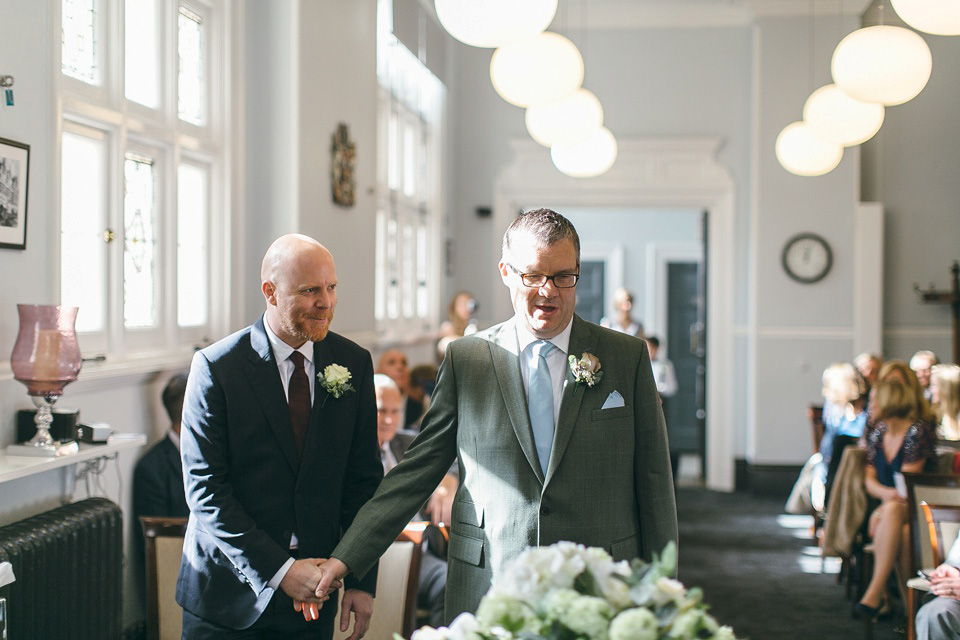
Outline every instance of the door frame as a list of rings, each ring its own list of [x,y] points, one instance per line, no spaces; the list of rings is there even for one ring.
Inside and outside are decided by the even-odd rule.
[[[646,330],[647,335],[657,335],[661,341],[660,350],[666,358],[670,357],[667,344],[667,336],[668,264],[676,262],[694,262],[701,264],[704,258],[703,245],[699,242],[664,242],[652,244],[648,248],[646,258],[646,284],[645,309],[655,309],[655,314],[645,313],[650,319],[650,326]]]
[[[559,173],[551,162],[549,150],[527,138],[510,140],[512,156],[494,182],[494,209],[490,241],[499,247],[504,232],[520,210],[533,204],[562,210],[567,207],[681,208],[706,210],[709,220],[707,306],[707,350],[706,487],[731,492],[735,485],[735,461],[733,408],[736,401],[733,377],[727,374],[734,359],[734,316],[732,292],[735,288],[735,183],[727,168],[716,158],[723,141],[719,136],[654,138],[620,137],[618,160],[607,174],[589,179],[572,178]],[[510,317],[513,313],[506,298],[496,297],[493,306],[494,317]]]
[[[613,292],[624,286],[625,278],[624,248],[623,244],[589,243],[581,242],[581,261],[603,262],[604,266],[604,305],[609,304],[608,296],[612,296]],[[609,316],[610,308],[604,308],[602,316]]]

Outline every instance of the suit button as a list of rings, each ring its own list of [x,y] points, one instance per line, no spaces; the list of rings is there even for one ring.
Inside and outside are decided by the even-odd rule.
[[[552,511],[549,506],[542,506],[541,509],[541,514],[545,516],[551,515]]]

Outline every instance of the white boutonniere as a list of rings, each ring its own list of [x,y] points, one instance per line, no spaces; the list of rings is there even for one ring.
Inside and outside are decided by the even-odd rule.
[[[324,368],[323,372],[317,376],[322,386],[327,393],[338,399],[346,393],[355,389],[349,382],[352,377],[352,373],[344,366],[337,364],[331,364]]]
[[[594,355],[585,351],[579,360],[572,354],[568,358],[570,369],[574,377],[575,385],[574,394],[581,383],[585,384],[589,387],[592,387],[600,381],[602,377],[601,365],[599,359]]]

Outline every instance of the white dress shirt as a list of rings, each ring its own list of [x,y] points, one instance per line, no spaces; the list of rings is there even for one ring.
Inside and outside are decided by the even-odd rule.
[[[568,365],[567,361],[572,324],[572,320],[560,333],[547,341],[552,343],[556,347],[550,354],[545,357],[550,375],[554,398],[554,424],[558,424],[560,404]],[[516,317],[514,323],[516,329],[520,352],[520,363],[525,394],[529,397],[529,384],[531,372],[531,365],[530,360],[533,350],[532,344],[540,339],[533,335],[527,328],[522,318]]]
[[[295,369],[293,362],[289,358],[295,349],[278,338],[272,330],[265,315],[263,321],[266,333],[277,364],[285,396],[289,400],[289,385],[290,379]],[[308,380],[310,391],[311,405],[314,397],[315,377],[315,365],[312,360],[314,343],[311,341],[307,341],[297,349],[304,357],[304,367]],[[294,558],[290,557],[269,581],[267,586],[276,590],[285,575],[294,562]],[[290,549],[294,550],[298,548],[298,541],[295,534],[291,534]]]

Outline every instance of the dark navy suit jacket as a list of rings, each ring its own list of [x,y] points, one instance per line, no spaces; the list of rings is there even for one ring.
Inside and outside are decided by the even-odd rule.
[[[234,630],[248,628],[259,618],[275,593],[267,584],[291,555],[288,544],[295,532],[299,542],[299,557],[328,557],[362,505],[373,495],[383,475],[377,439],[373,370],[370,352],[332,332],[321,342],[314,343],[314,363],[317,374],[334,362],[351,370],[353,390],[336,399],[316,380],[313,407],[302,457],[299,461],[282,381],[261,318],[257,323],[198,352],[193,360],[185,397],[181,441],[186,497],[190,512],[177,588],[177,602],[193,615]],[[360,580],[349,576],[344,586],[375,592],[376,572]]]

